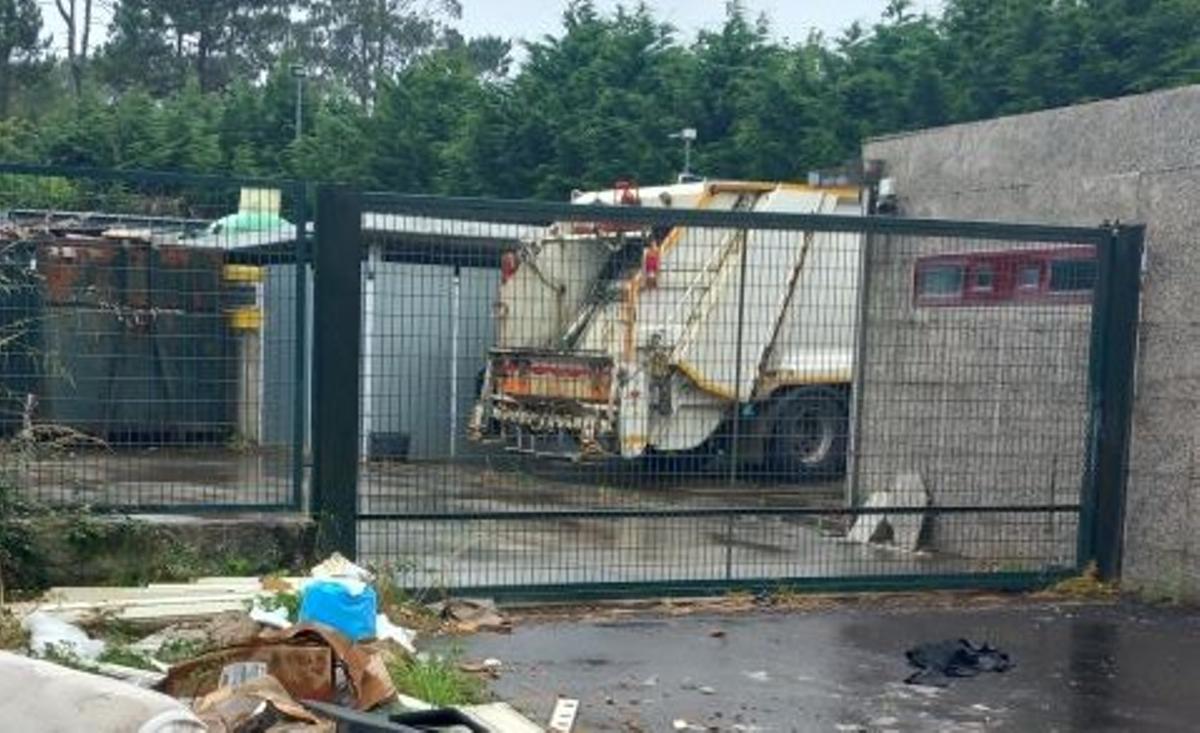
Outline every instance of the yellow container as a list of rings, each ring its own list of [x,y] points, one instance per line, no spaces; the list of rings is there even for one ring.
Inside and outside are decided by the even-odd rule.
[[[263,282],[263,268],[258,266],[238,264],[225,264],[223,271],[223,277],[226,282],[235,283],[256,284]]]
[[[277,189],[253,188],[244,188],[240,190],[239,212],[264,212],[278,215],[281,207],[281,191]]]
[[[263,312],[261,308],[255,307],[246,307],[231,310],[227,314],[229,321],[230,328],[239,331],[257,331],[262,328],[263,320]]]

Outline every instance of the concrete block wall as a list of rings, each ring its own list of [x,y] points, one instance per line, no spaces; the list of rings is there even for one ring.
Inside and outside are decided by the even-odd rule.
[[[1161,92],[872,140],[864,148],[864,158],[883,160],[888,174],[895,179],[903,215],[1018,221],[1091,226],[1110,219],[1147,225],[1147,268],[1145,273],[1126,523],[1124,578],[1128,585],[1177,597],[1200,599],[1200,485],[1196,460],[1200,425],[1200,319],[1195,293],[1200,278],[1200,85]]]
[[[888,488],[899,474],[915,471],[922,477],[936,507],[1070,504],[1077,500],[1083,477],[1087,405],[1087,356],[1090,337],[1090,306],[1073,304],[972,307],[922,307],[913,305],[914,267],[921,256],[979,252],[1044,245],[959,238],[877,237],[869,244],[860,430],[858,434],[858,495]],[[948,514],[935,518],[927,540],[936,550],[978,559],[981,569],[1033,567],[1050,559],[1062,565],[1074,564],[1076,518],[1071,514],[1032,513]]]

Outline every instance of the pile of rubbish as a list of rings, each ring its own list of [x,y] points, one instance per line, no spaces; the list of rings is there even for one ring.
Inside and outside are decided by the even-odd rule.
[[[190,583],[131,589],[93,588],[62,589],[43,601],[16,609],[29,638],[30,657],[0,652],[0,688],[7,692],[0,701],[0,718],[16,730],[71,729],[165,733],[204,731],[215,733],[468,730],[474,733],[523,733],[543,730],[503,703],[440,709],[397,692],[389,667],[422,658],[415,647],[416,633],[381,612],[374,576],[336,553],[302,578],[212,578]],[[507,630],[508,623],[490,602],[454,600],[430,609],[452,631]],[[103,639],[93,638],[83,629],[99,621],[126,629],[152,627],[157,630],[119,649],[140,664],[126,665]],[[493,676],[500,665],[498,659],[461,668]]]

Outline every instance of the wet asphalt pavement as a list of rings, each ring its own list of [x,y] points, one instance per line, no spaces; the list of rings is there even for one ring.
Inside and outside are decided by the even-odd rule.
[[[576,731],[673,731],[681,720],[693,731],[836,731],[1200,731],[1200,613],[1129,605],[1087,606],[1050,604],[958,609],[866,610],[855,608],[816,612],[630,618],[614,620],[521,623],[510,636],[482,635],[463,641],[467,658],[501,658],[505,670],[492,689],[537,721],[547,721],[556,696],[578,697],[582,704]],[[946,688],[904,685],[909,672],[904,650],[918,643],[958,637],[991,642],[1011,655],[1016,667],[1006,673],[955,680]]]

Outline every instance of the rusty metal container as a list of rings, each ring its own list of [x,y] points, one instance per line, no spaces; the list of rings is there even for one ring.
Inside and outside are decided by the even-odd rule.
[[[237,287],[223,282],[224,252],[218,249],[156,244],[141,240],[67,235],[9,243],[4,259],[4,280],[13,284],[3,295],[0,318],[5,333],[20,334],[3,361],[5,422],[9,425],[47,424],[66,427],[116,443],[165,444],[223,440],[234,428],[237,359],[226,312],[242,300]]]

